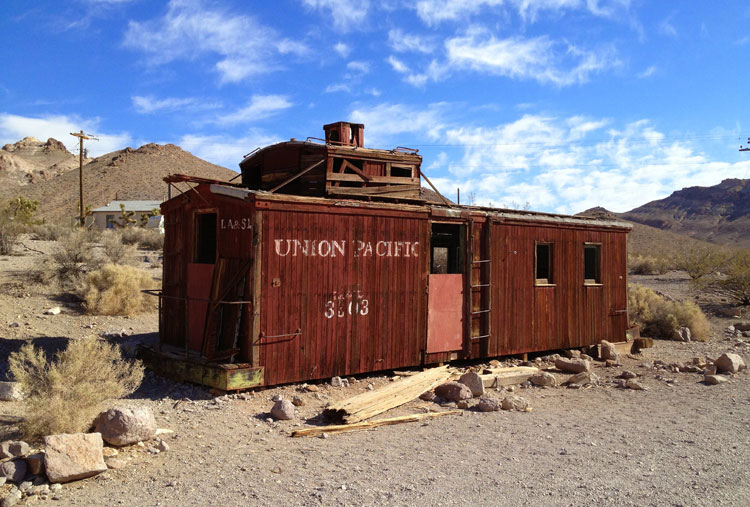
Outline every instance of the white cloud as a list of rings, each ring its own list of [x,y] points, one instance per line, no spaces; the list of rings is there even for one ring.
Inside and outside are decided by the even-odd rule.
[[[250,76],[270,72],[280,67],[276,56],[290,54],[303,54],[308,50],[302,43],[283,38],[274,30],[259,23],[252,17],[205,6],[202,0],[170,0],[166,14],[160,18],[143,22],[129,21],[123,45],[142,51],[148,55],[150,64],[159,65],[181,59],[192,60],[201,55],[218,55],[214,66],[222,82],[238,82]]]
[[[348,84],[343,83],[334,84],[328,85],[325,89],[325,93],[335,93],[340,92],[351,93],[351,89]]]
[[[202,100],[190,97],[184,98],[168,97],[159,99],[151,95],[147,96],[132,96],[131,99],[134,107],[137,112],[143,114],[149,114],[157,112],[171,112],[181,110],[189,110],[193,111],[198,110],[215,109],[221,107],[221,103]]]
[[[444,124],[440,114],[445,104],[432,104],[425,108],[419,108],[401,104],[383,103],[375,106],[354,108],[349,115],[352,121],[365,124],[366,128],[365,145],[373,147],[392,147],[391,144],[398,144],[404,133],[414,134],[419,138],[438,139],[444,128]]]
[[[222,115],[217,118],[216,123],[224,125],[233,125],[243,123],[248,123],[269,117],[279,112],[289,108],[293,105],[285,96],[279,95],[254,95],[246,106],[232,113]]]
[[[658,70],[656,66],[652,65],[637,75],[638,78],[643,79],[650,77],[656,74]]]
[[[362,23],[366,20],[370,4],[369,0],[301,0],[305,5],[313,9],[328,11],[333,21],[334,27],[343,32],[346,32],[360,27]]]
[[[346,58],[348,57],[351,51],[351,48],[346,44],[342,42],[339,42],[334,45],[334,49],[341,57]]]
[[[365,74],[369,73],[370,69],[370,64],[366,62],[358,61],[351,61],[347,63],[347,69],[355,73],[360,74]]]
[[[606,17],[613,17],[629,9],[631,0],[419,0],[416,4],[416,10],[418,15],[423,22],[430,26],[444,22],[466,19],[483,11],[491,9],[497,10],[506,5],[513,8],[524,21],[535,21],[540,12],[547,11],[554,13],[570,10],[584,10],[595,16]]]
[[[677,37],[678,33],[676,28],[672,23],[672,15],[670,15],[659,24],[659,33],[671,37]]]
[[[83,129],[85,133],[94,135],[98,140],[85,141],[85,146],[91,156],[97,156],[127,147],[133,141],[129,133],[106,133],[101,131],[99,125],[99,119],[87,119],[76,116],[60,115],[51,115],[39,117],[27,117],[5,113],[0,113],[0,145],[16,142],[25,137],[30,136],[43,140],[53,138],[62,142],[68,147],[77,146],[78,140],[69,134]]]
[[[224,135],[205,135],[193,134],[185,135],[180,139],[179,144],[183,149],[202,159],[238,171],[238,165],[245,155],[257,148],[282,141],[279,137],[256,130],[251,130],[247,135],[235,138]]]
[[[400,60],[390,55],[387,60],[393,69],[395,71],[399,73],[407,73],[409,70],[407,66]]]
[[[398,29],[391,29],[388,34],[388,41],[391,48],[397,52],[408,52],[429,53],[433,52],[435,48],[435,44],[432,40],[412,34],[407,34]]]

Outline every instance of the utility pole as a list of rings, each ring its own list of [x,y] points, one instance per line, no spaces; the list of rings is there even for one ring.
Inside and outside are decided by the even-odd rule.
[[[70,135],[79,138],[79,218],[81,227],[85,227],[85,219],[86,217],[84,205],[84,186],[83,169],[84,151],[83,144],[84,140],[99,140],[91,135],[85,134],[82,129],[79,133],[70,133]]]

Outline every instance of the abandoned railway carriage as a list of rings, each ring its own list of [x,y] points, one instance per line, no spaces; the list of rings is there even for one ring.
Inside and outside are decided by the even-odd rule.
[[[402,147],[391,151],[363,148],[363,125],[341,122],[325,126],[326,139],[282,142],[250,153],[241,163],[242,184],[230,184],[175,175],[166,180],[184,192],[161,205],[166,224],[163,289],[160,301],[160,342],[150,353],[153,365],[191,380],[226,389],[294,382],[462,359],[497,356],[587,346],[603,340],[624,341],[627,327],[626,292],[626,224],[588,218],[456,205],[421,189],[420,155]]]

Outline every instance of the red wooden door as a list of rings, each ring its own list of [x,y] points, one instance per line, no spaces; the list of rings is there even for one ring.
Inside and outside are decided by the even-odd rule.
[[[457,351],[462,349],[463,325],[463,300],[464,274],[429,274],[428,308],[427,353]]]

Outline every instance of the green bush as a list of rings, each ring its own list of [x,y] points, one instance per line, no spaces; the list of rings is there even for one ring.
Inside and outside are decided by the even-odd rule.
[[[96,268],[99,264],[94,255],[92,245],[88,239],[86,231],[82,230],[77,230],[59,240],[48,261],[43,265],[40,280],[55,280],[62,286],[68,288],[74,288],[79,284],[86,273]]]
[[[38,202],[19,196],[7,202],[4,207],[0,210],[0,255],[10,255],[18,242],[20,235],[27,231],[34,223],[34,214],[38,206]]]
[[[750,251],[744,250],[734,255],[728,263],[726,269],[726,277],[717,282],[720,291],[737,304],[745,306],[750,305]]]
[[[631,325],[639,325],[642,335],[656,338],[671,339],[681,327],[688,327],[693,338],[697,340],[706,341],[710,338],[710,328],[707,318],[696,304],[690,301],[682,302],[668,300],[651,289],[637,285],[629,285],[628,290],[628,301],[629,317]]]
[[[687,273],[694,282],[701,282],[706,276],[714,274],[721,270],[729,257],[724,250],[718,247],[702,246],[695,246],[695,247],[683,250],[678,259],[677,267]]]
[[[109,399],[121,398],[135,391],[141,383],[143,376],[143,366],[138,362],[124,361],[118,347],[92,337],[69,341],[66,349],[57,353],[53,361],[49,361],[44,351],[27,344],[9,356],[9,368],[12,376],[20,385],[24,393],[25,417],[21,429],[28,438],[37,438],[51,434],[84,432],[90,427],[94,418],[102,408],[102,403]]]
[[[42,223],[34,226],[32,230],[33,238],[37,240],[50,241],[57,241],[74,231],[72,227],[56,223]]]

